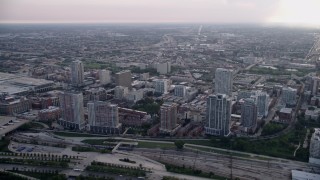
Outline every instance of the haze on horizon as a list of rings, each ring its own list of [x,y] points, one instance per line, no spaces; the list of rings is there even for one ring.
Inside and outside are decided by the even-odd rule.
[[[271,23],[278,23],[287,25],[320,26],[320,0],[224,0],[0,0],[0,23],[256,23],[260,24]]]

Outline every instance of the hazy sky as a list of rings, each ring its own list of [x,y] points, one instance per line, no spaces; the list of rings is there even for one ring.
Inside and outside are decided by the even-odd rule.
[[[188,22],[209,23],[264,23],[275,22],[297,24],[316,25],[320,25],[320,0],[0,0],[0,22],[4,23],[8,22],[35,23],[47,22],[51,23],[60,22],[119,22],[145,23],[174,22],[180,22],[184,23]]]

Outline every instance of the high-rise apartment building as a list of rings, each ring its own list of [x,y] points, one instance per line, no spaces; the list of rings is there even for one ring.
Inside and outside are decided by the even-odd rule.
[[[246,98],[241,106],[241,123],[244,128],[246,128],[247,132],[249,131],[254,132],[257,124],[257,106],[254,99],[250,98]]]
[[[205,133],[211,135],[223,136],[227,136],[229,133],[229,127],[231,116],[231,101],[226,94],[217,94],[215,95],[210,95],[207,100],[207,107],[206,118]]]
[[[107,84],[111,83],[111,72],[108,70],[100,70],[99,72],[99,76],[100,84],[104,85]]]
[[[229,96],[233,95],[232,94],[233,82],[233,75],[232,71],[227,69],[221,68],[217,68],[215,72],[215,94],[225,94]]]
[[[167,79],[159,79],[155,81],[155,93],[164,94],[168,93],[169,87],[169,80]]]
[[[64,92],[59,95],[60,107],[61,113],[61,117],[58,121],[58,125],[59,124],[66,128],[78,130],[82,130],[83,129],[85,124],[84,117],[83,99],[83,95],[80,91],[80,93],[72,92]]]
[[[180,97],[185,97],[186,95],[186,91],[187,93],[186,88],[186,86],[182,85],[176,85],[174,89],[174,95]]]
[[[266,117],[268,115],[269,101],[269,96],[266,92],[258,91],[257,91],[255,95],[257,107],[258,117]]]
[[[124,99],[127,95],[129,92],[128,87],[120,86],[116,86],[114,89],[114,94],[115,92],[114,97],[116,99]]]
[[[84,66],[82,62],[83,61],[78,60],[71,62],[71,84],[74,86],[78,87],[83,85],[84,83]]]
[[[121,86],[128,87],[130,90],[132,87],[132,78],[131,71],[129,70],[124,70],[126,71],[122,71],[115,74],[115,80],[116,86]]]
[[[282,100],[286,105],[293,106],[296,104],[296,99],[297,89],[294,89],[289,87],[286,87],[282,88]]]
[[[311,95],[317,95],[318,94],[319,84],[320,80],[319,77],[312,77],[311,80],[310,91],[311,89]]]
[[[320,128],[315,128],[310,141],[310,148],[309,163],[317,164],[320,165]]]
[[[160,63],[156,64],[156,68],[158,73],[162,74],[166,74],[171,72],[171,63],[169,62],[165,62],[167,63]]]
[[[111,104],[107,102],[97,101],[93,101],[95,102],[89,102],[88,105],[88,118],[90,129],[90,131],[94,133],[113,134],[118,134],[120,129],[121,124],[119,124],[119,119],[118,106],[114,104]]]
[[[177,104],[173,103],[164,103],[160,108],[160,131],[164,133],[171,133],[174,128],[176,128],[177,124]]]

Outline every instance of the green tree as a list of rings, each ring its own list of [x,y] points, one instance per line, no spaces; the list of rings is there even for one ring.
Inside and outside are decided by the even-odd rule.
[[[174,142],[174,143],[178,150],[179,148],[179,150],[183,149],[185,142],[181,140],[178,140]]]

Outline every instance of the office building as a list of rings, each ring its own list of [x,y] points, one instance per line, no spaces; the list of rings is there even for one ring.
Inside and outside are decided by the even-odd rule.
[[[111,72],[108,70],[100,70],[99,72],[99,76],[100,84],[105,85],[111,83]]]
[[[164,103],[160,108],[160,132],[165,133],[170,133],[176,128],[177,124],[177,104],[173,103]]]
[[[74,86],[78,87],[83,85],[84,83],[84,66],[82,62],[83,61],[78,60],[71,62],[71,84]]]
[[[186,95],[186,91],[187,93],[186,88],[186,86],[182,85],[176,85],[174,89],[174,95],[180,97],[185,97]]]
[[[311,163],[315,164],[320,165],[320,128],[315,128],[310,141],[310,148],[309,163]]]
[[[125,70],[127,71],[122,71],[115,74],[115,80],[116,86],[121,86],[126,87],[130,89],[132,88],[132,78],[131,71],[129,70]]]
[[[159,79],[155,81],[155,93],[162,94],[164,94],[168,93],[169,87],[169,80],[167,79]]]
[[[120,86],[116,86],[114,89],[114,97],[115,99],[119,99],[120,100],[125,98],[129,92],[128,87]]]
[[[84,114],[83,99],[83,95],[80,91],[79,93],[75,92],[64,92],[59,95],[60,105],[61,114],[61,118],[58,120],[58,124],[59,124],[66,128],[77,130],[81,130],[85,127]]]
[[[257,124],[257,106],[254,99],[250,98],[246,98],[242,104],[241,107],[241,121],[242,127],[246,128],[245,129],[245,132],[254,132]]]
[[[226,94],[217,94],[215,95],[210,95],[207,100],[207,107],[206,118],[205,133],[211,135],[223,136],[227,136],[229,133],[229,127],[231,116],[231,101]]]
[[[282,99],[283,103],[284,103],[288,106],[294,106],[296,103],[296,99],[297,89],[294,89],[289,87],[286,87],[282,88]]]
[[[156,68],[158,73],[162,74],[166,74],[171,72],[171,63],[169,62],[165,62],[167,63],[160,63],[156,64]]]
[[[88,119],[89,123],[90,131],[94,133],[111,134],[119,134],[120,132],[120,128],[121,124],[119,124],[119,119],[118,106],[107,102],[97,101],[93,101],[95,102],[89,102],[88,105]]]
[[[233,82],[233,75],[232,71],[227,69],[221,68],[217,68],[215,72],[215,94],[225,94],[229,96],[233,95],[232,94]]]

